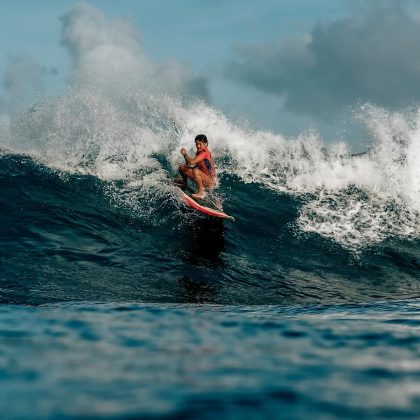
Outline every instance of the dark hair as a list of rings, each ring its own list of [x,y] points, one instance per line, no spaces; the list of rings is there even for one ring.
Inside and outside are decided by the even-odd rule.
[[[208,141],[206,135],[202,134],[200,134],[195,137],[195,141],[200,141],[206,144],[208,144]]]

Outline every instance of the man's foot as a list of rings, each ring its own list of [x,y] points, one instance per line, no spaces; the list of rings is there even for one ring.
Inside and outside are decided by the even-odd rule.
[[[191,194],[191,198],[192,197],[195,199],[203,199],[206,195],[206,194],[204,191],[200,193],[195,193]]]

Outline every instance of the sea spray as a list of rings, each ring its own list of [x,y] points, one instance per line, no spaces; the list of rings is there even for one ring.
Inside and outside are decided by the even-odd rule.
[[[93,175],[109,182],[120,181],[111,188],[115,201],[139,208],[138,194],[141,189],[148,189],[148,198],[156,203],[168,194],[167,181],[176,174],[181,159],[179,153],[181,146],[192,150],[194,134],[204,132],[208,136],[219,174],[233,174],[246,183],[252,182],[275,191],[302,196],[304,201],[296,224],[302,231],[316,233],[332,239],[346,247],[357,248],[381,241],[388,236],[418,237],[420,230],[418,214],[420,202],[419,181],[419,156],[420,152],[418,120],[398,114],[391,114],[372,106],[363,106],[360,115],[372,144],[365,153],[353,157],[345,143],[327,144],[314,132],[308,131],[293,139],[269,132],[252,130],[229,121],[221,112],[200,101],[184,102],[171,96],[127,91],[114,86],[111,91],[101,92],[94,89],[70,89],[61,95],[46,100],[32,107],[12,124],[10,138],[6,145],[18,153],[26,153],[36,158],[49,167],[67,172]]]

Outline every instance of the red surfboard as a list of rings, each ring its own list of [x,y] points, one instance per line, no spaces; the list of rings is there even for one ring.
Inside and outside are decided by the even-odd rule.
[[[197,200],[193,198],[188,194],[189,190],[187,188],[185,191],[178,185],[178,190],[184,202],[190,207],[198,211],[203,214],[210,216],[224,219],[228,220],[235,221],[234,217],[231,216],[225,213],[220,209],[216,208],[215,204],[210,203],[210,205],[206,205],[199,203],[203,200]]]

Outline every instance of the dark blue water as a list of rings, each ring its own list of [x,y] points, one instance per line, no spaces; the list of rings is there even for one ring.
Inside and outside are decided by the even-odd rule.
[[[316,306],[303,307],[148,304],[63,304],[38,307],[3,306],[0,311],[1,368],[0,372],[1,404],[8,416],[16,418],[51,417],[103,416],[118,417],[157,416],[165,418],[259,418],[263,417],[314,418],[414,418],[420,408],[418,384],[420,376],[419,345],[420,305],[418,301],[401,301],[391,304],[361,305],[320,307]]]
[[[311,199],[310,195],[295,195],[273,191],[255,183],[245,183],[235,176],[221,173],[220,193],[224,198],[224,209],[238,220],[234,223],[213,221],[184,208],[171,187],[140,189],[133,199],[121,181],[102,181],[98,177],[60,172],[21,154],[0,155],[0,412],[10,418],[112,417],[222,418],[416,418],[420,410],[420,316],[420,239],[394,235],[360,248],[349,248],[327,236],[302,230],[298,222],[302,207]]]

